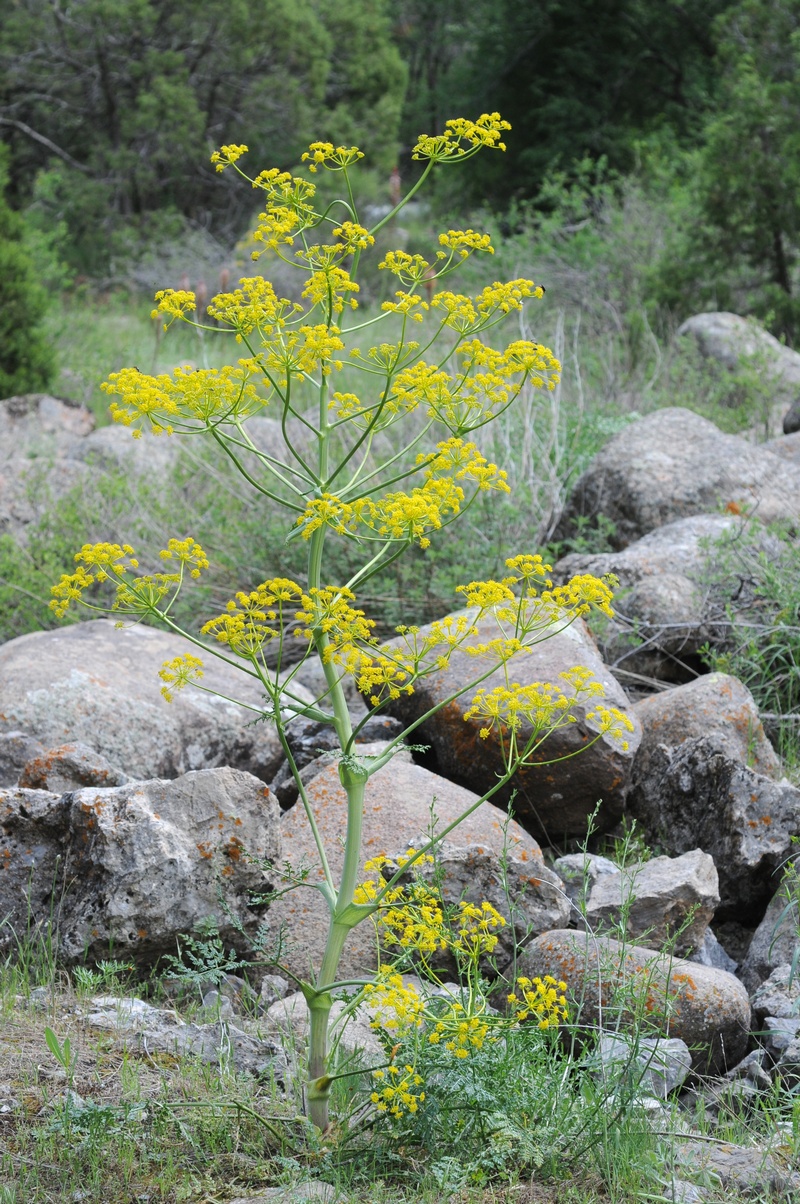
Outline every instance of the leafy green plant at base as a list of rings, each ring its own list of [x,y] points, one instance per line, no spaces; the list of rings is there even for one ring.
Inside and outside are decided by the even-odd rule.
[[[348,169],[363,156],[357,148],[316,142],[303,157],[310,173],[337,172],[343,183],[339,199],[317,207],[313,181],[271,168],[251,180],[237,165],[247,147],[226,145],[211,158],[220,172],[233,167],[264,196],[255,240],[302,274],[304,304],[281,298],[263,276],[243,278],[238,289],[212,298],[207,310],[216,327],[194,320],[195,294],[170,289],[157,294],[157,312],[232,340],[239,355],[235,365],[150,376],[133,367],[110,374],[111,416],[138,434],[143,426],[163,436],[206,434],[262,499],[289,512],[288,544],[306,549],[303,583],[277,575],[238,593],[195,634],[174,621],[179,591],[209,568],[208,556],[194,536],[168,539],[151,571],[143,571],[131,544],[86,543],[75,557],[76,568],[53,587],[53,610],[61,617],[77,602],[93,613],[112,613],[119,621],[151,619],[184,636],[194,650],[174,657],[160,671],[166,701],[187,685],[203,690],[204,654],[236,666],[263,690],[263,703],[247,708],[273,724],[290,765],[317,851],[323,881],[297,879],[290,887],[319,890],[329,911],[325,954],[313,980],[298,982],[310,1010],[307,1096],[310,1119],[323,1132],[329,1124],[329,1019],[335,996],[357,983],[336,978],[347,934],[364,919],[390,911],[401,869],[367,898],[359,893],[364,798],[368,783],[428,716],[416,721],[375,756],[360,756],[355,740],[364,721],[349,714],[340,674],[350,674],[375,711],[413,688],[416,681],[443,668],[461,648],[476,658],[475,679],[440,705],[469,694],[465,718],[479,718],[482,739],[494,731],[505,759],[502,777],[436,837],[443,838],[530,762],[549,735],[585,709],[593,731],[584,748],[604,735],[623,742],[631,720],[602,701],[602,686],[582,667],[563,672],[558,682],[519,686],[508,663],[595,607],[610,612],[609,584],[586,575],[554,588],[541,557],[528,552],[507,558],[502,579],[466,582],[457,588],[467,612],[434,623],[428,633],[403,623],[396,645],[383,644],[358,603],[356,591],[414,545],[423,550],[489,491],[508,492],[506,476],[469,438],[507,412],[525,387],[554,388],[560,364],[547,347],[523,337],[498,350],[481,337],[543,291],[528,279],[494,282],[474,297],[444,289],[424,301],[418,290],[428,279],[441,284],[472,255],[493,253],[489,236],[470,229],[443,232],[432,259],[388,250],[378,267],[395,278],[395,300],[384,302],[380,314],[345,327],[343,314],[357,309],[358,269],[381,228],[414,196],[437,165],[467,161],[483,148],[501,149],[506,124],[494,113],[449,122],[440,136],[421,135],[413,152],[425,168],[405,198],[370,230],[361,225]],[[287,741],[287,726],[298,713],[333,727],[340,745],[339,776],[348,798],[342,875],[334,876],[308,794]],[[261,448],[248,436],[247,421],[271,408],[283,432],[283,458]],[[309,705],[294,690],[298,664],[314,653],[321,659],[327,688]],[[336,538],[358,552],[358,563],[344,582],[330,583],[337,566],[326,546]],[[335,387],[346,358],[364,383],[359,393]],[[356,345],[384,320],[394,339],[362,348]],[[479,645],[477,622],[494,619],[498,636]],[[506,684],[487,691],[480,684],[502,665]],[[427,856],[435,840],[410,855],[409,865]]]

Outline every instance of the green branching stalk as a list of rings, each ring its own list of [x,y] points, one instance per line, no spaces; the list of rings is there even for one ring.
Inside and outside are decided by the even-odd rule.
[[[499,350],[481,337],[543,290],[529,280],[495,282],[473,298],[440,286],[472,254],[493,253],[488,236],[471,230],[444,232],[428,260],[402,251],[387,252],[378,267],[393,276],[395,292],[377,316],[343,329],[342,312],[357,303],[359,262],[375,243],[375,235],[415,195],[435,167],[466,161],[483,148],[505,149],[500,139],[508,125],[493,113],[475,121],[451,120],[441,135],[421,137],[413,152],[425,168],[407,196],[370,231],[360,225],[349,169],[361,156],[359,149],[314,142],[304,157],[311,171],[341,172],[347,195],[317,212],[312,180],[271,169],[250,180],[237,164],[247,147],[225,146],[211,158],[219,170],[233,168],[261,192],[264,209],[254,239],[303,276],[302,305],[281,297],[263,276],[245,277],[237,290],[211,298],[207,313],[224,332],[235,335],[243,357],[226,369],[176,369],[171,377],[151,377],[131,368],[114,373],[105,384],[114,420],[134,429],[213,438],[249,486],[287,511],[288,538],[308,542],[307,578],[301,584],[276,575],[232,597],[223,612],[189,633],[170,615],[179,591],[210,566],[204,551],[193,538],[170,539],[153,571],[143,572],[130,545],[86,544],[75,557],[76,569],[54,586],[52,608],[62,617],[74,602],[121,620],[157,619],[186,639],[189,650],[167,662],[160,671],[165,699],[187,685],[200,685],[208,656],[238,669],[263,691],[263,703],[241,702],[275,726],[315,843],[322,879],[312,883],[287,873],[290,886],[314,886],[327,903],[328,927],[322,962],[309,982],[298,982],[310,1010],[307,1105],[314,1127],[326,1131],[334,1072],[328,1033],[342,951],[352,929],[371,917],[383,922],[402,891],[397,874],[381,886],[362,882],[362,832],[367,784],[420,725],[449,703],[468,696],[465,718],[478,718],[481,738],[495,738],[504,756],[504,772],[487,792],[405,861],[406,870],[427,858],[438,841],[510,782],[519,765],[530,764],[546,735],[573,719],[576,705],[590,704],[598,733],[622,739],[628,719],[599,701],[603,689],[582,669],[562,675],[564,682],[518,686],[508,662],[595,606],[610,614],[608,583],[586,576],[554,589],[540,556],[526,552],[506,560],[508,577],[458,587],[465,613],[441,620],[426,631],[400,626],[395,646],[380,644],[353,591],[413,546],[425,549],[465,515],[483,491],[510,492],[504,471],[484,458],[471,437],[508,410],[524,387],[555,388],[561,365],[547,348],[522,338]],[[465,650],[480,654],[473,679],[415,721],[378,756],[360,758],[343,679],[349,675],[376,713]],[[338,877],[294,757],[287,728],[298,714],[332,726],[340,748],[339,777],[348,802],[343,857]],[[478,960],[487,943],[481,924],[499,925],[500,916],[462,913],[461,952],[471,960],[467,1001],[473,1043],[483,1039],[486,1009],[480,994]],[[287,641],[320,660],[326,687],[311,704],[300,699]],[[210,332],[188,291],[159,292],[155,314]],[[332,582],[326,541],[344,537],[364,553],[346,584]],[[278,417],[286,455],[260,451],[246,424],[267,407]],[[405,1084],[400,1094],[414,1109],[423,1098],[414,1069],[387,1065],[378,1107],[386,1109],[398,1074]],[[385,320],[396,339],[361,350],[351,340]],[[468,1056],[455,1020],[438,1018],[434,1035]],[[416,413],[412,427],[384,453],[384,435]],[[480,623],[492,620],[498,634],[476,650]],[[346,362],[363,387],[336,386]],[[303,447],[292,446],[289,417],[304,427]],[[543,1002],[528,993],[520,1007],[542,1015]],[[482,685],[500,668],[503,685],[489,689]],[[108,605],[96,599],[108,584],[114,591]],[[562,1005],[549,1000],[546,1015],[556,1019]],[[423,330],[419,341],[407,337],[416,325]],[[244,453],[259,465],[250,471]]]

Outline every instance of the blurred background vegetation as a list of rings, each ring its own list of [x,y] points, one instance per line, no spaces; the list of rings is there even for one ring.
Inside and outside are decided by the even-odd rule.
[[[8,0],[0,0],[0,378],[1,396],[43,389],[93,408],[99,425],[109,421],[99,382],[124,364],[162,372],[183,361],[213,367],[230,353],[225,341],[174,328],[165,339],[149,315],[154,289],[187,286],[208,297],[242,275],[262,272],[291,294],[281,263],[252,264],[247,236],[257,211],[252,192],[231,172],[215,174],[208,157],[222,142],[248,143],[248,167],[294,169],[312,138],[359,144],[367,154],[358,181],[368,224],[390,208],[395,167],[405,188],[417,177],[410,150],[420,132],[438,132],[448,117],[498,110],[513,123],[506,152],[480,155],[468,171],[442,170],[432,191],[383,231],[383,243],[429,254],[443,225],[488,229],[498,253],[469,266],[465,287],[525,274],[546,286],[546,296],[525,314],[522,333],[550,344],[564,365],[555,394],[530,393],[487,437],[481,450],[507,467],[515,493],[482,501],[443,546],[400,561],[365,601],[386,623],[432,618],[452,607],[454,582],[494,572],[509,550],[548,545],[562,501],[590,456],[628,421],[660,405],[688,405],[728,430],[768,437],[774,404],[763,374],[744,363],[736,373],[700,356],[692,340],[674,337],[681,320],[701,310],[726,309],[758,319],[790,345],[800,343],[800,0],[400,0]],[[41,517],[23,541],[0,535],[0,639],[50,624],[46,588],[84,539],[126,536],[150,544],[186,529],[207,545],[219,569],[208,588],[217,598],[263,579],[265,566],[291,573],[298,547],[284,544],[283,516],[266,514],[210,459],[201,473],[195,451],[166,482],[110,470],[47,509],[47,475],[31,479]],[[368,261],[361,299],[367,310],[384,299],[387,284]],[[582,547],[606,548],[603,521],[581,534]]]

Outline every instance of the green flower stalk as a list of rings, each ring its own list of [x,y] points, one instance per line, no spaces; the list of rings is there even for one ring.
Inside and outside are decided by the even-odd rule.
[[[541,558],[528,552],[508,558],[506,578],[460,586],[468,611],[433,624],[427,632],[402,626],[393,644],[382,644],[357,601],[358,589],[413,545],[425,549],[486,490],[509,492],[505,472],[482,455],[473,437],[512,405],[526,387],[553,389],[561,366],[546,346],[520,339],[498,350],[485,336],[543,290],[530,280],[497,281],[470,296],[441,287],[468,258],[494,252],[488,235],[470,230],[443,232],[430,259],[400,251],[386,252],[378,267],[395,278],[394,296],[374,318],[358,319],[358,267],[388,217],[369,229],[361,223],[350,176],[361,151],[318,141],[303,157],[308,170],[340,173],[343,195],[322,209],[312,179],[273,169],[249,178],[238,165],[247,147],[226,145],[211,157],[218,171],[236,170],[261,195],[254,259],[269,251],[300,274],[302,303],[280,297],[267,279],[254,275],[209,301],[206,315],[196,315],[196,297],[186,290],[158,292],[154,317],[183,322],[230,340],[237,355],[231,366],[151,376],[130,368],[113,373],[105,384],[113,418],[139,437],[144,430],[167,437],[202,435],[218,444],[254,491],[287,511],[289,537],[307,544],[307,573],[302,583],[276,576],[236,595],[195,632],[181,630],[171,615],[178,591],[208,568],[207,556],[193,538],[169,540],[158,571],[143,572],[130,545],[87,544],[75,555],[76,567],[54,586],[52,608],[62,617],[73,604],[136,621],[156,618],[187,640],[187,651],[161,667],[164,698],[189,685],[202,690],[204,659],[218,657],[258,682],[265,698],[258,715],[275,724],[316,843],[330,923],[325,952],[315,980],[301,984],[311,1012],[307,1109],[317,1127],[327,1128],[330,1085],[328,1026],[342,948],[351,929],[383,908],[395,883],[385,884],[369,899],[359,889],[364,798],[369,782],[427,715],[375,756],[359,755],[356,742],[361,726],[348,712],[342,678],[351,677],[376,710],[444,667],[460,649],[477,659],[472,686],[469,712],[484,720],[481,736],[500,732],[506,774],[466,815],[501,788],[556,727],[575,720],[575,705],[590,697],[596,733],[623,740],[630,721],[595,697],[603,690],[584,670],[565,675],[563,685],[519,686],[513,679],[513,659],[596,606],[610,614],[609,583],[587,576],[554,588]],[[333,726],[341,751],[339,774],[348,799],[344,865],[337,881],[286,735],[297,714]],[[393,212],[402,209],[436,167],[460,162],[487,148],[501,150],[508,125],[495,113],[449,122],[442,135],[420,137],[413,155],[425,165],[417,182]],[[331,583],[325,551],[332,539],[348,540],[362,551],[362,566],[345,582]],[[267,413],[280,421],[286,446],[281,457],[258,447],[247,431],[249,418]],[[326,687],[310,705],[294,685],[303,660],[314,653],[321,659]],[[505,671],[505,687],[474,691],[500,665]],[[476,644],[479,622],[492,616],[498,636]],[[338,387],[346,365],[363,387]],[[388,324],[387,341],[372,341],[380,324]],[[404,1094],[418,1096],[412,1074]]]

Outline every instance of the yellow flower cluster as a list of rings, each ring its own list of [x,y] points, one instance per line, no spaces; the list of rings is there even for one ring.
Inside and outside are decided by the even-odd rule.
[[[397,276],[401,283],[409,287],[415,287],[428,278],[426,274],[430,271],[431,264],[419,254],[412,255],[402,250],[395,250],[386,252],[383,260],[378,264],[379,270],[386,270]]]
[[[482,1049],[489,1033],[489,1023],[480,1012],[468,1015],[460,1002],[453,1002],[446,1013],[438,1019],[428,1038],[429,1043],[436,1045],[441,1044],[458,1059],[464,1059],[468,1057],[471,1049]]]
[[[85,544],[74,558],[78,567],[73,574],[63,574],[58,583],[51,588],[52,598],[49,606],[60,619],[65,615],[72,601],[90,606],[83,598],[83,593],[93,585],[112,581],[116,583],[115,599],[110,609],[117,612],[143,614],[152,612],[173,586],[180,586],[186,565],[192,577],[198,577],[209,562],[200,545],[189,538],[182,541],[172,539],[160,553],[162,560],[176,559],[180,564],[179,572],[161,573],[129,579],[128,574],[140,566],[131,546],[108,543]],[[91,609],[108,609],[105,607],[91,607]]]
[[[505,150],[505,145],[501,140],[502,134],[511,128],[509,123],[501,119],[498,112],[483,114],[475,122],[462,118],[449,120],[445,124],[445,132],[439,136],[420,135],[411,155],[415,159],[428,159],[434,162],[455,162],[470,156],[483,147]]]
[[[235,163],[241,156],[247,152],[249,148],[245,145],[230,144],[222,146],[219,151],[215,151],[211,156],[210,160],[215,166],[217,173],[222,172],[229,166]]]
[[[481,491],[492,490],[509,493],[510,489],[507,483],[507,474],[495,464],[488,462],[473,442],[465,442],[457,437],[436,444],[436,454],[430,458],[422,454],[417,457],[418,464],[426,463],[426,476],[431,480],[437,480],[450,473],[455,480],[473,480]]]
[[[343,363],[336,355],[345,348],[338,327],[318,324],[313,326],[304,325],[297,331],[290,331],[279,342],[268,345],[262,357],[265,367],[277,376],[284,388],[292,375],[310,376],[319,369],[324,377],[329,375],[333,369],[341,370]]]
[[[329,316],[343,312],[347,294],[360,292],[360,287],[350,276],[346,270],[333,264],[318,267],[307,281],[302,296],[310,301],[312,306],[321,304],[327,308]],[[351,308],[357,308],[357,301],[352,296],[347,302]]]
[[[424,1013],[424,1002],[413,984],[404,984],[401,973],[382,971],[376,980],[364,988],[364,998],[371,1014],[371,1027],[400,1035],[422,1026]]]
[[[541,682],[522,686],[513,682],[510,686],[499,686],[487,691],[482,688],[478,690],[464,716],[465,721],[477,719],[483,722],[478,735],[485,740],[495,728],[499,728],[502,734],[519,732],[524,723],[537,733],[560,726],[562,721],[576,722],[576,717],[568,713],[571,705],[571,699],[558,687],[551,683]]]
[[[301,160],[308,163],[310,172],[316,172],[321,165],[326,169],[336,171],[345,169],[364,157],[363,153],[356,147],[334,147],[330,142],[314,142],[310,146],[308,151],[303,153]]]
[[[172,538],[168,541],[167,548],[160,551],[159,555],[162,560],[176,560],[181,566],[191,566],[189,570],[191,577],[198,578],[203,570],[209,568],[209,561],[202,548],[191,536],[184,540]]]
[[[185,290],[175,290],[170,289],[158,291],[153,299],[157,302],[156,308],[151,313],[151,318],[155,319],[161,314],[166,314],[172,319],[184,319],[189,312],[193,312],[196,308],[196,297],[193,292]]]
[[[190,654],[183,654],[165,662],[159,672],[159,676],[165,684],[161,688],[161,693],[167,702],[173,701],[174,693],[179,690],[203,677],[203,662],[198,658]]]
[[[261,242],[277,252],[282,245],[292,245],[295,235],[316,224],[318,218],[312,202],[316,191],[314,184],[301,177],[294,177],[289,173],[273,168],[260,173],[253,182],[253,186],[265,192],[267,197],[264,211],[258,215],[258,225],[253,236],[255,242]],[[259,258],[256,250],[252,258]]]
[[[564,994],[567,988],[566,982],[556,980],[548,975],[543,978],[537,977],[531,980],[526,977],[518,977],[515,984],[520,994],[514,992],[508,995],[508,1001],[516,1021],[523,1022],[531,1017],[537,1020],[539,1029],[557,1028],[561,1022],[568,1020],[567,1000]]]
[[[140,372],[135,368],[126,368],[112,374],[100,387],[106,394],[120,396],[121,402],[111,402],[110,410],[113,420],[133,429],[134,436],[141,436],[141,425],[148,425],[155,434],[198,431],[225,420],[240,420],[263,408],[266,403],[250,380],[258,366],[251,360],[240,360],[238,367],[227,366],[219,369],[193,369],[178,366],[171,375],[151,376]]]
[[[376,241],[366,228],[356,223],[345,221],[340,226],[333,229],[333,236],[340,240],[346,250],[351,253],[369,248]]]
[[[634,732],[634,724],[630,717],[616,707],[607,707],[602,704],[597,704],[592,712],[587,712],[586,719],[594,724],[598,729],[601,735],[606,736],[617,742],[623,751],[628,751],[629,744],[624,735]]]
[[[240,591],[227,603],[225,612],[205,623],[201,629],[203,635],[212,635],[218,642],[227,646],[234,654],[253,662],[260,657],[265,645],[280,637],[282,629],[282,610],[285,605],[302,603],[305,597],[299,585],[285,577],[266,580],[250,593]]]
[[[263,338],[284,327],[287,319],[291,315],[303,312],[302,306],[277,296],[271,283],[262,277],[249,277],[239,280],[240,287],[232,292],[219,294],[212,298],[207,308],[208,314],[219,322],[232,327],[237,333],[237,341],[241,341],[241,335],[249,335],[255,329]]]
[[[450,947],[457,953],[472,959],[476,959],[493,951],[498,942],[497,930],[506,926],[506,920],[489,902],[485,901],[478,905],[462,901],[459,905],[459,913],[454,937]]]
[[[494,249],[489,235],[476,232],[470,228],[466,231],[451,230],[440,234],[438,240],[441,246],[458,252],[460,258],[464,259],[473,251],[483,251],[494,254]],[[442,251],[439,255],[445,255]]]
[[[422,1078],[409,1064],[402,1069],[393,1064],[386,1068],[373,1071],[373,1076],[380,1086],[371,1095],[371,1101],[376,1105],[378,1112],[388,1113],[399,1119],[405,1112],[416,1113],[420,1105],[425,1099],[425,1092],[415,1090],[424,1084]]]

